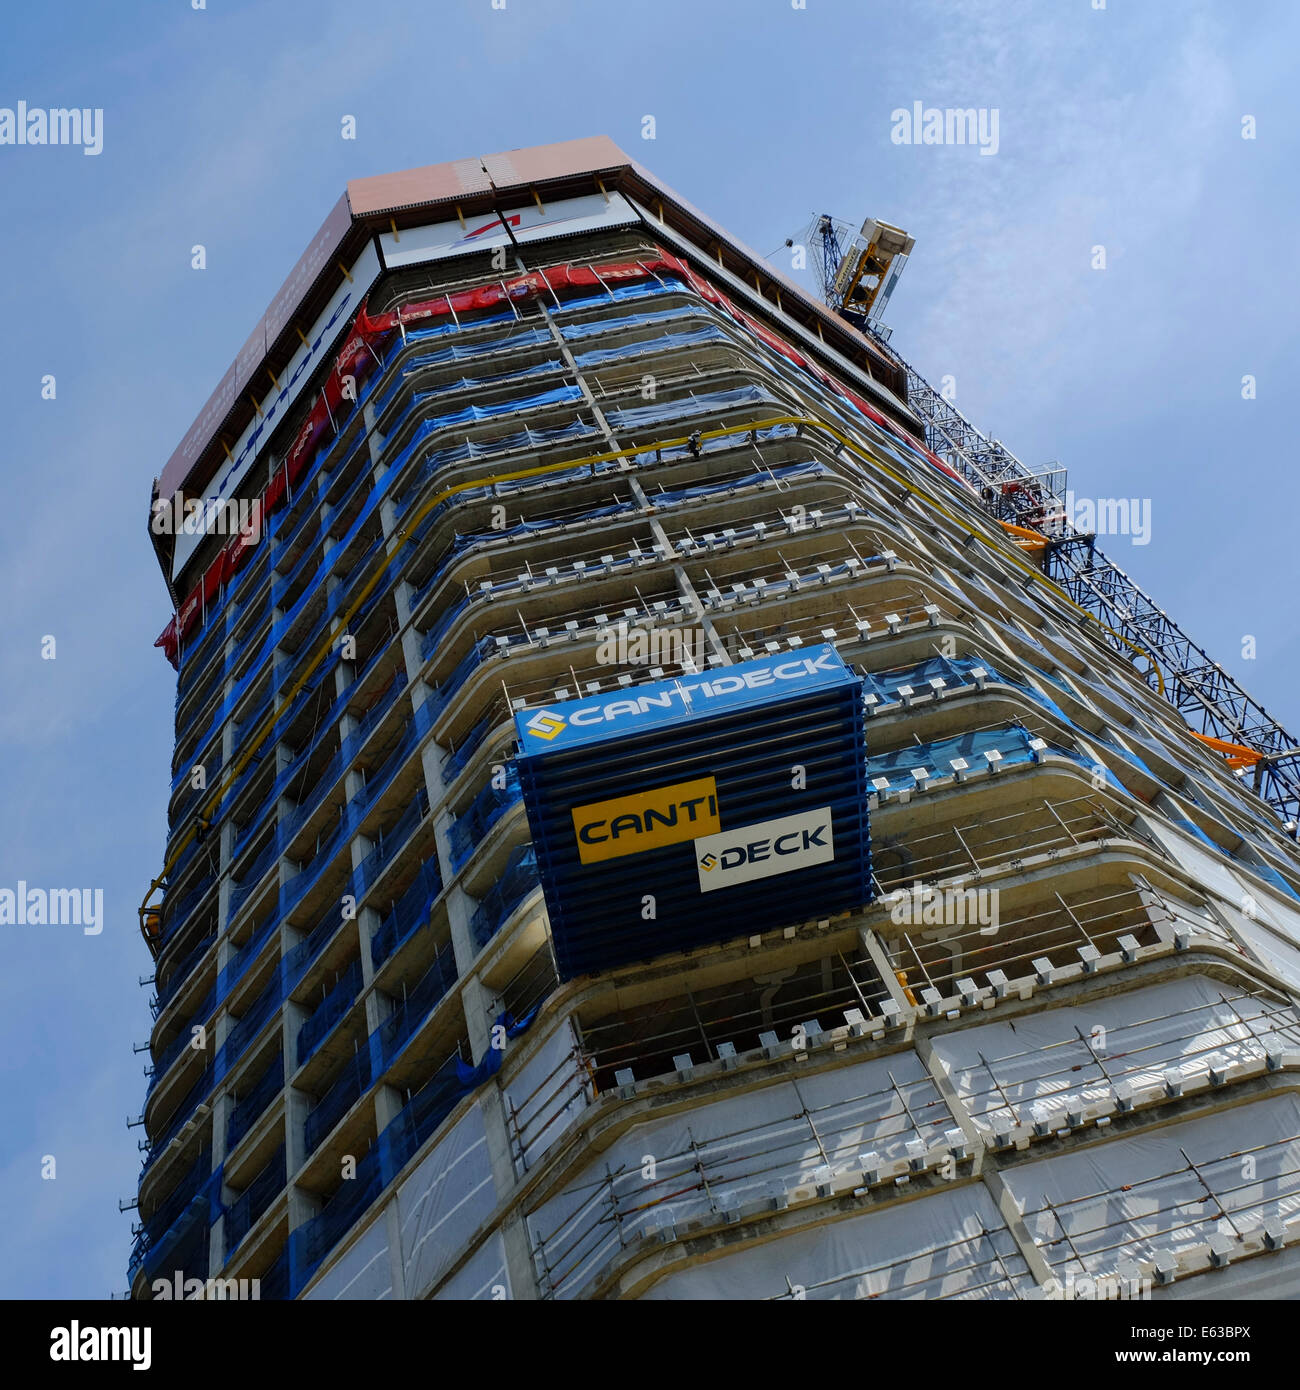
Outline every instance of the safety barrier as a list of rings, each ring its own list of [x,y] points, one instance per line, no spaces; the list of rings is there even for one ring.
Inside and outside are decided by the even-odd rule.
[[[1139,1261],[1162,1283],[1229,1264],[1253,1234],[1260,1249],[1278,1246],[1300,1197],[1300,1108],[1293,1092],[1135,1135],[1118,1136],[1114,1142],[1008,1169],[1004,1176],[1009,1195],[1054,1277],[1108,1277],[1118,1285],[1116,1264],[1122,1259],[1135,1283]]]
[[[1003,728],[973,732],[867,757],[867,783],[877,795],[915,790],[932,779],[1038,762],[1047,754],[1065,758],[1091,769],[1093,761],[1081,754],[1053,745],[1033,735],[1020,723]],[[1107,773],[1108,781],[1117,786],[1112,774]]]
[[[472,758],[493,725],[489,715],[480,720],[446,759],[443,766],[441,775],[444,786],[450,786]]]
[[[387,1068],[400,1053],[437,1004],[456,983],[457,971],[454,951],[449,941],[438,951],[426,972],[380,1025],[371,1046],[377,1057],[375,1068],[377,1073]]]
[[[184,1281],[195,1278],[206,1279],[208,1275],[210,1252],[210,1227],[207,1198],[201,1196],[196,1198],[177,1221],[160,1244],[146,1252],[136,1269],[143,1268],[149,1282],[161,1277],[171,1282],[178,1272]]]
[[[290,949],[283,959],[286,976],[286,991],[293,988],[304,975],[311,964],[344,926],[344,919],[336,904],[331,904],[320,921],[313,926],[309,932]]]
[[[864,1149],[881,1162],[930,1153],[946,1141],[955,1145],[962,1135],[935,1082],[915,1053],[897,1053],[840,1068],[833,1089],[818,1084],[814,1078],[779,1082],[755,1092],[732,1095],[725,1104],[694,1108],[687,1128],[672,1120],[643,1123],[612,1145],[602,1157],[599,1176],[584,1176],[564,1188],[528,1218],[539,1275],[547,1297],[571,1297],[596,1280],[644,1230],[670,1228],[705,1216],[722,1220],[748,1202],[784,1198],[789,1188],[805,1183],[829,1184],[837,1173],[861,1170]],[[557,1104],[566,1103],[567,1076],[556,1079]],[[642,1155],[656,1155],[649,1175]]]
[[[196,1108],[212,1088],[214,1071],[210,1061],[197,1079],[171,1112],[166,1126],[156,1138],[149,1141],[142,1171],[142,1177],[167,1148],[174,1137],[191,1118]]]
[[[217,987],[215,983],[202,1000],[191,1012],[190,1016],[181,1024],[177,1035],[151,1069],[146,1098],[146,1104],[159,1083],[174,1063],[187,1049],[194,1048],[196,1028],[200,1030],[199,1036],[202,1037],[202,1026],[207,1022],[217,1003]]]
[[[241,1194],[225,1211],[224,1240],[227,1259],[233,1253],[250,1230],[285,1188],[287,1180],[285,1146],[281,1144],[264,1167],[260,1170]]]
[[[370,951],[373,970],[377,970],[418,928],[428,923],[433,904],[441,893],[443,885],[436,854],[431,854],[420,867],[413,881],[385,914],[370,940]]]
[[[164,946],[184,925],[194,910],[206,896],[216,883],[216,873],[209,873],[202,878],[196,886],[185,894],[183,898],[173,904],[165,901],[163,910],[164,920],[162,935],[162,942]]]
[[[306,1118],[304,1133],[305,1152],[309,1155],[370,1086],[372,1079],[369,1054],[368,1050],[360,1050],[343,1066],[335,1079],[310,1110]],[[344,1182],[345,1188],[351,1185]]]
[[[383,1169],[391,1179],[437,1128],[465,1094],[456,1065],[459,1053],[452,1055],[417,1091],[410,1095],[399,1114],[386,1126],[379,1139]]]
[[[515,847],[500,877],[480,902],[470,920],[470,934],[480,949],[488,943],[521,902],[540,885],[535,851],[532,843]]]
[[[211,934],[200,940],[173,968],[169,973],[166,982],[158,987],[152,1013],[155,1020],[177,994],[181,988],[190,978],[196,965],[208,954],[217,939],[216,934]]]
[[[447,834],[452,853],[451,869],[455,872],[462,868],[495,822],[523,799],[517,767],[512,761],[504,765],[500,780],[494,775],[485,787],[478,793],[462,815],[453,822]]]
[[[362,975],[360,959],[354,959],[336,979],[315,1010],[302,1024],[297,1034],[296,1047],[297,1065],[301,1066],[314,1054],[339,1021],[352,1007],[362,987]]]
[[[1215,1070],[1225,1078],[1232,1069],[1267,1064],[1268,1055],[1294,1050],[1300,1042],[1300,1018],[1295,1009],[1248,990],[1198,973],[1081,1005],[1055,1008],[1048,1017],[1018,1023],[995,1022],[934,1038],[933,1047],[965,1109],[982,1130],[1003,1132],[1026,1124],[1042,1135],[1070,1125],[1069,1114],[1111,1092],[1132,1093],[1154,1085],[1177,1089]]]
[[[284,1085],[284,1061],[282,1052],[277,1051],[273,1059],[248,1091],[243,1096],[236,1099],[230,1110],[227,1126],[227,1153],[231,1152],[239,1142],[253,1127],[280,1093]]]
[[[214,1060],[212,1081],[215,1086],[229,1073],[244,1051],[283,1001],[283,969],[273,970],[261,992],[230,1029]]]
[[[367,892],[377,880],[384,867],[396,857],[428,814],[430,807],[427,794],[421,786],[412,800],[396,821],[387,830],[381,830],[373,847],[360,862],[354,872],[354,878],[360,892]]]
[[[207,1145],[201,1148],[190,1166],[163,1200],[155,1208],[148,1220],[144,1222],[136,1242],[136,1250],[142,1256],[147,1250],[157,1247],[176,1220],[200,1192],[206,1193],[206,1187],[213,1174],[211,1145]]]
[[[953,819],[923,834],[890,835],[885,817],[873,823],[873,872],[879,897],[919,881],[930,882],[970,873],[983,874],[999,865],[1088,846],[1100,846],[1110,840],[1139,840],[1165,859],[1167,854],[1133,824],[1124,822],[1116,808],[1097,797],[1081,796],[1067,799],[1027,799],[998,815],[984,813],[969,819],[962,816],[959,805],[953,807]]]
[[[273,911],[259,924],[246,942],[238,948],[236,952],[219,972],[216,984],[214,1002],[220,1002],[228,996],[260,953],[268,940],[277,934],[280,924],[279,915]]]

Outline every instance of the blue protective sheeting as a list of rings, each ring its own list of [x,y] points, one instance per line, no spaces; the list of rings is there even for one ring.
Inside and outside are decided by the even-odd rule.
[[[509,810],[521,800],[522,795],[517,767],[512,762],[506,764],[501,785],[494,785],[491,780],[478,794],[463,814],[453,822],[447,833],[452,853],[452,868],[455,872],[469,859],[490,828]]]
[[[483,1058],[477,1066],[470,1066],[459,1057],[455,1058],[458,1081],[463,1091],[474,1090],[499,1071],[505,1049],[490,1047]],[[527,1031],[531,1026],[541,1008],[540,1003],[521,1019],[517,1020],[509,1010],[498,1015],[494,1022],[494,1027],[503,1028],[506,1038],[512,1039]]]
[[[611,361],[624,361],[636,356],[695,346],[709,341],[726,340],[726,335],[719,329],[709,325],[688,332],[664,334],[658,337],[607,349],[592,349],[576,356],[575,363],[581,369],[595,367]]]
[[[1016,724],[1000,730],[978,731],[947,739],[868,757],[866,775],[869,786],[875,779],[886,778],[892,791],[913,788],[918,784],[912,771],[926,769],[934,778],[952,775],[952,759],[965,759],[973,772],[982,772],[990,766],[985,754],[996,750],[1001,755],[999,766],[1006,767],[1035,761],[1035,752],[1030,746],[1031,734],[1023,726]],[[1087,766],[1088,762],[1077,753],[1050,745],[1046,751]],[[1107,771],[1107,778],[1118,786],[1112,775]]]
[[[830,475],[829,467],[819,462],[811,460],[772,468],[760,469],[738,477],[674,490],[663,489],[648,494],[649,500],[657,507],[676,505],[685,501],[715,495],[724,495],[742,489],[780,480],[784,481]]]
[[[882,705],[898,701],[900,686],[910,686],[918,693],[926,693],[931,679],[943,679],[950,690],[971,685],[973,670],[983,668],[989,683],[1008,685],[1052,713],[1068,728],[1075,730],[1096,744],[1107,749],[1154,780],[1160,780],[1138,755],[1119,745],[1079,727],[1050,697],[1032,687],[1009,679],[986,660],[970,657],[953,659],[934,657],[913,666],[863,676],[866,693],[874,694]],[[1086,760],[1074,754],[1068,754],[1082,763]],[[942,775],[949,770],[946,766],[935,775]]]
[[[972,684],[971,671],[982,666],[990,681],[997,682],[1003,679],[989,663],[975,658],[958,658],[952,659],[936,656],[914,665],[863,675],[864,696],[874,695],[880,704],[894,703],[900,699],[899,691],[901,687],[910,686],[919,694],[930,690],[929,682],[934,679],[943,680],[948,688],[960,688]]]
[[[536,852],[532,843],[515,847],[501,876],[480,902],[471,919],[469,932],[480,949],[492,938],[515,909],[539,884]]]
[[[607,412],[607,419],[613,429],[631,429],[720,412],[738,406],[766,402],[785,410],[784,403],[771,393],[759,387],[750,385],[723,391],[662,401],[651,405]]]
[[[547,344],[553,341],[550,332],[544,329],[531,329],[491,339],[471,345],[453,345],[434,352],[420,354],[410,359],[403,367],[397,381],[376,401],[375,410],[377,415],[382,415],[395,396],[408,387],[410,377],[421,371],[456,362],[469,361],[498,352]],[[475,379],[469,379],[467,384],[476,384]],[[415,336],[408,333],[408,341]]]
[[[708,321],[711,316],[692,306],[680,306],[671,309],[639,313],[589,323],[569,324],[561,329],[562,336],[568,341],[576,341],[621,331],[626,328],[689,318]]]
[[[445,785],[449,785],[459,774],[467,764],[491,728],[491,717],[487,716],[474,726],[461,743],[447,758],[442,770],[442,779]]]
[[[1225,859],[1259,876],[1290,897],[1300,899],[1300,893],[1276,870],[1269,865],[1230,852],[1208,835],[1192,820],[1170,814],[1169,818],[1174,824],[1193,836]],[[1232,834],[1239,835],[1238,831],[1232,830]]]

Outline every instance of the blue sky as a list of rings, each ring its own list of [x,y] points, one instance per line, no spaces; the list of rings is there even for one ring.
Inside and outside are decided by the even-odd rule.
[[[0,884],[103,888],[107,927],[93,938],[73,928],[0,926],[0,1296],[100,1296],[124,1289],[130,1229],[116,1202],[134,1194],[144,1062],[149,963],[134,911],[162,856],[175,677],[152,643],[169,610],[146,532],[149,485],[350,177],[603,132],[759,252],[773,252],[823,210],[856,223],[870,213],[906,227],[918,244],[889,311],[898,349],[932,380],[952,375],[960,408],[1032,465],[1060,458],[1078,495],[1151,499],[1151,544],[1115,537],[1105,548],[1283,723],[1300,730],[1300,644],[1293,619],[1294,446],[1286,424],[1297,364],[1300,103],[1294,81],[1300,10],[1286,2],[1233,7],[1182,0],[1014,0],[866,7],[858,0],[658,0],[654,6],[580,0],[440,0],[435,4],[245,3],[80,3],[8,10],[0,62],[0,105],[103,107],[103,151],[0,146],[3,434],[0,644]],[[997,109],[999,150],[891,143],[891,112],[914,104]],[[193,244],[207,247],[207,270],[189,268]],[[343,116],[356,117],[356,141],[340,138]],[[1244,375],[1257,378],[1257,399],[1241,399]],[[42,1156],[55,1156],[56,1178],[41,1180]],[[57,398],[41,399],[44,375],[55,375]],[[1106,247],[1106,270],[1090,268],[1095,245]],[[642,116],[655,116],[655,140],[642,140]],[[1244,115],[1255,117],[1257,139],[1241,139]]]

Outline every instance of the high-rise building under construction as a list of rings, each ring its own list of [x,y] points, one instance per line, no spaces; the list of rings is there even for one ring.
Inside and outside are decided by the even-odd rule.
[[[791,283],[603,138],[439,165],[351,183],[157,483],[150,530],[177,614],[159,641],[179,670],[168,852],[140,920],[157,965],[132,1294],[141,1299],[255,1278],[262,1298],[960,1298],[1296,1296],[1300,1164],[1300,860],[1281,820],[1236,772],[1250,753],[1197,736],[1161,692],[1152,653],[1087,612],[1043,571],[1049,534],[999,520],[956,457],[936,452],[901,358]]]

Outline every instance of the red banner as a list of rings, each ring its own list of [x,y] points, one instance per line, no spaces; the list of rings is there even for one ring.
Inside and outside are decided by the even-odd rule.
[[[289,450],[284,467],[278,471],[259,498],[263,528],[269,516],[287,503],[291,488],[303,478],[323,440],[335,437],[345,401],[357,401],[361,384],[380,363],[380,346],[401,326],[442,317],[456,317],[566,289],[598,287],[614,283],[658,277],[661,272],[684,279],[706,300],[721,307],[763,342],[814,377],[833,392],[851,401],[864,415],[928,459],[932,465],[968,488],[961,476],[879,411],[750,315],[737,308],[727,296],[696,275],[686,262],[661,250],[657,259],[593,267],[564,264],[540,269],[493,284],[404,305],[372,317],[363,302],[348,337]],[[156,642],[176,667],[180,648],[220,589],[246,561],[254,542],[237,535],[217,556]]]
[[[599,273],[590,267],[559,265],[524,274],[495,284],[402,306],[372,317],[363,302],[347,339],[289,449],[283,468],[279,469],[259,498],[263,527],[269,516],[287,503],[292,486],[302,480],[323,440],[334,438],[339,417],[345,415],[344,401],[357,401],[361,384],[381,362],[380,347],[400,325],[481,311],[566,288],[592,288],[605,283],[650,278],[660,271],[685,274],[685,265],[673,257],[665,256],[650,262],[630,262],[601,267]],[[234,537],[210,565],[156,641],[174,667],[178,665],[179,647],[200,621],[210,601],[246,561],[253,543],[242,535]]]

